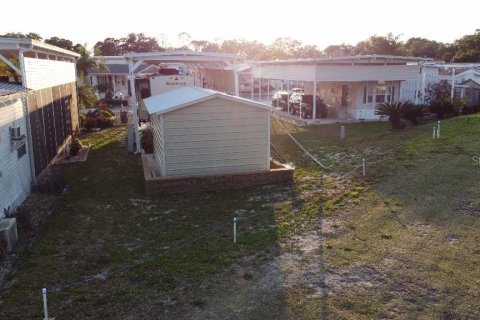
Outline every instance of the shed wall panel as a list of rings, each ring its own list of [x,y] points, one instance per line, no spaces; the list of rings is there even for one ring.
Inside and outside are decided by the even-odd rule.
[[[269,111],[246,105],[242,103],[217,98],[164,114],[165,146],[166,176],[200,175],[222,173],[268,170],[268,156],[267,149],[269,142],[268,126],[264,125],[268,122]]]

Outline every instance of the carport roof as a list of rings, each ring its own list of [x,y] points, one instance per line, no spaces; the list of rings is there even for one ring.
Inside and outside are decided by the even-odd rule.
[[[434,61],[430,58],[426,58],[407,56],[381,55],[357,55],[353,56],[347,56],[331,57],[317,58],[299,59],[277,60],[258,61],[251,64],[255,65],[302,65],[331,64],[339,64],[362,63],[384,63],[388,64],[397,63],[419,62]]]
[[[182,86],[182,87],[154,96],[144,99],[145,106],[149,114],[163,114],[201,102],[210,100],[215,98],[219,98],[242,103],[248,105],[268,110],[273,110],[270,106],[260,103],[219,92],[208,89],[201,88],[193,86]]]
[[[37,52],[70,58],[71,59],[80,57],[80,54],[55,46],[42,42],[31,39],[25,38],[0,38],[0,51],[15,52],[21,50]]]

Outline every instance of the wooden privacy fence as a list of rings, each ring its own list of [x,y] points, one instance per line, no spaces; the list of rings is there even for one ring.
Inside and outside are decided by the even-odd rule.
[[[35,170],[35,175],[38,177],[42,171],[46,168],[57,154],[59,150],[71,133],[78,128],[78,115],[76,86],[75,82],[29,92],[27,98],[27,105],[30,121],[32,144],[32,148]]]

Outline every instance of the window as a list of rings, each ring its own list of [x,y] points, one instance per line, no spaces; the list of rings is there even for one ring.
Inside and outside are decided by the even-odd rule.
[[[26,145],[27,144],[23,143],[17,147],[17,158],[19,159],[26,154]]]
[[[387,101],[386,100],[386,88],[384,87],[377,87],[376,90],[376,94],[375,101],[376,103],[380,103],[389,102]]]
[[[385,103],[383,102],[390,103],[395,100],[395,86],[375,85],[364,86],[364,91],[363,104],[372,104],[373,102],[378,103]]]
[[[363,103],[365,104],[374,102],[373,101],[373,86],[365,86],[364,89],[364,94]]]

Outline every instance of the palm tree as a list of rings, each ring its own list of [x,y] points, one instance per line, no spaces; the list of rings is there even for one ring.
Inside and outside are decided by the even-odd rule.
[[[85,81],[86,76],[89,70],[95,69],[100,70],[109,71],[108,67],[104,64],[102,60],[92,56],[90,51],[86,47],[86,45],[79,48],[80,57],[77,61],[76,65],[77,71],[77,78],[78,100],[79,105],[81,108],[85,108],[93,106],[98,102],[98,98],[96,94],[97,90],[94,86]]]
[[[377,106],[375,112],[376,115],[384,116],[388,116],[390,122],[392,126],[392,130],[403,129],[403,126],[401,120],[402,113],[404,106],[405,102],[394,102],[390,103],[382,103]]]
[[[91,52],[87,49],[86,45],[79,48],[80,57],[77,61],[76,65],[77,71],[77,75],[79,78],[83,78],[87,75],[88,71],[94,69],[106,71],[109,71],[108,67],[104,64],[102,60],[95,57],[91,55]]]
[[[81,108],[85,108],[93,106],[98,102],[98,98],[96,94],[96,88],[92,85],[86,82],[85,82],[83,78],[79,78],[77,81],[78,98],[78,102]]]

